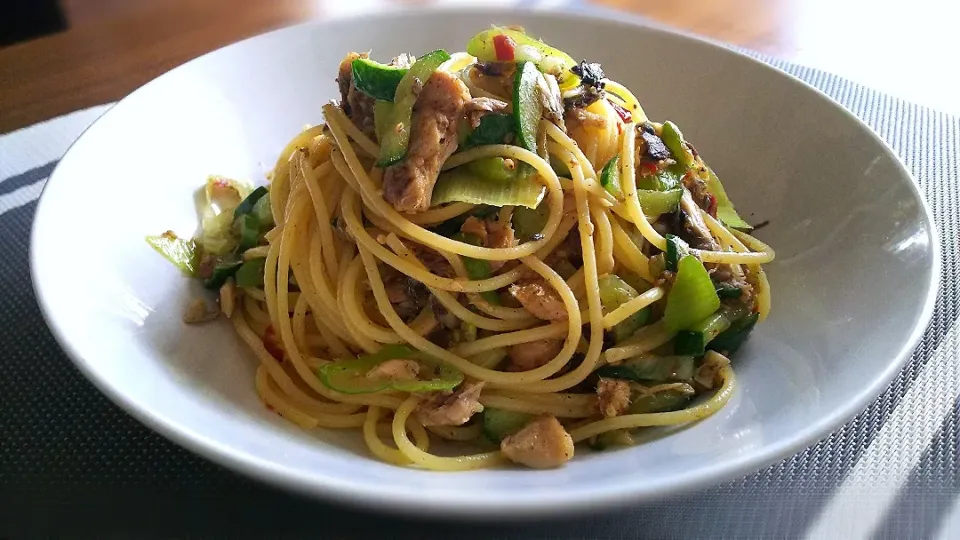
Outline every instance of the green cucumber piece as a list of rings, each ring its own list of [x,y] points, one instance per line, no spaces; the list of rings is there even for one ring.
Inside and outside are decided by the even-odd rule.
[[[693,154],[687,146],[682,133],[679,129],[677,125],[670,121],[665,121],[662,126],[662,130],[660,136],[666,146],[671,152],[678,165],[686,169],[691,167],[694,162],[694,158]]]
[[[642,414],[674,411],[682,409],[689,403],[693,393],[678,389],[666,389],[652,394],[646,393],[636,393],[628,410],[628,414]]]
[[[368,58],[358,58],[351,63],[353,83],[358,90],[371,97],[378,100],[393,101],[398,87],[408,69],[382,64]]]
[[[753,313],[738,320],[734,321],[728,329],[714,338],[707,346],[707,349],[712,350],[728,355],[734,354],[743,344],[755,326],[759,318],[758,313]]]
[[[477,259],[469,257],[461,256],[466,271],[468,276],[472,280],[476,280],[489,279],[493,274],[489,260]],[[458,232],[451,237],[451,239],[476,246],[481,246],[480,240],[476,235],[460,232]],[[479,294],[489,303],[495,305],[500,305],[500,299],[497,291],[485,291]]]
[[[436,50],[425,55],[416,61],[403,76],[397,86],[393,104],[394,106],[387,119],[382,121],[381,129],[382,133],[380,151],[376,165],[378,167],[386,167],[403,159],[407,152],[412,124],[413,108],[417,100],[419,87],[425,84],[441,64],[451,57],[445,50]]]
[[[257,258],[244,262],[237,270],[234,276],[237,286],[242,288],[247,287],[262,287],[264,283],[264,271],[266,258]]]
[[[667,191],[637,190],[638,198],[645,215],[650,216],[658,216],[665,213],[674,212],[679,205],[683,193],[683,189],[672,189]]]
[[[628,284],[616,274],[607,274],[599,278],[599,292],[604,312],[609,313],[625,303],[639,295],[638,291]],[[640,328],[648,322],[651,310],[647,306],[616,325],[611,330],[616,344],[628,338]]]
[[[717,204],[716,213],[719,220],[728,226],[740,229],[752,229],[752,227],[739,216],[719,179],[712,169],[708,169],[708,177],[706,182],[707,190],[715,197]]]
[[[518,145],[534,153],[537,153],[537,132],[539,123],[542,116],[542,104],[540,98],[538,81],[542,76],[534,63],[530,62],[521,62],[518,66],[514,77],[513,98],[513,109],[514,113],[516,141]]]
[[[482,117],[479,124],[467,137],[463,146],[467,148],[484,145],[499,144],[503,144],[507,136],[513,133],[515,128],[515,120],[512,114],[505,114],[495,113],[486,115]]]
[[[483,428],[483,432],[488,439],[493,442],[499,443],[506,437],[520,430],[535,417],[534,415],[526,413],[511,411],[489,407],[485,407],[482,413]]]
[[[544,200],[536,208],[518,207],[514,209],[512,222],[516,236],[520,242],[525,242],[530,240],[536,235],[541,233],[548,220],[550,211],[549,205]]]
[[[731,326],[731,323],[725,312],[721,311],[708,317],[688,330],[681,330],[674,339],[674,354],[699,356],[704,354],[708,343]]]
[[[257,219],[261,233],[266,232],[274,227],[274,221],[271,206],[269,193],[266,193],[265,195],[258,199],[254,205],[252,213]]]
[[[615,447],[632,446],[634,442],[627,429],[617,429],[602,433],[588,440],[588,446],[592,449],[598,451],[603,451]]]
[[[687,243],[680,238],[668,233],[665,237],[667,245],[665,256],[665,267],[667,271],[676,272],[678,268],[678,264],[681,258],[689,254],[689,247]]]
[[[602,170],[600,180],[601,186],[620,201],[623,197],[620,180],[619,155],[616,155],[609,160]],[[646,208],[644,208],[644,212],[649,214]],[[643,199],[641,198],[641,206],[643,206]]]
[[[449,202],[465,202],[475,204],[484,204],[498,207],[508,205],[536,208],[546,194],[546,188],[536,180],[536,174],[531,174],[528,167],[516,167],[509,180],[494,180],[488,176],[478,175],[465,165],[450,170],[440,174],[434,187],[431,199],[434,206]]]
[[[680,355],[670,356],[642,355],[627,360],[619,365],[605,365],[594,371],[599,377],[623,379],[638,382],[653,382],[684,381],[692,378],[695,370],[695,358],[691,356],[684,356]]]
[[[695,256],[687,255],[680,259],[674,282],[667,296],[665,309],[663,317],[663,323],[668,330],[676,332],[680,330],[690,329],[714,312],[720,307],[720,302],[708,273],[701,262]]]
[[[716,283],[715,289],[719,298],[724,299],[734,299],[742,297],[742,291],[739,287],[726,283]]]
[[[260,186],[255,189],[243,200],[240,203],[234,210],[234,220],[243,215],[252,214],[256,204],[260,199],[268,194],[268,190],[265,186]]]
[[[239,240],[237,249],[240,254],[258,244],[261,230],[259,222],[256,216],[250,213],[246,213],[238,217],[234,224],[235,232]]]
[[[422,392],[452,390],[463,381],[463,373],[449,365],[435,360],[421,352],[406,345],[389,344],[385,346],[375,353],[357,358],[342,360],[323,365],[318,370],[318,377],[325,386],[342,393],[353,394],[374,393],[387,390],[397,390],[405,392]],[[424,371],[432,370],[432,378],[424,380],[402,380],[371,378],[366,376],[370,370],[381,363],[391,359],[407,359],[416,360],[421,366],[421,377],[425,375]]]
[[[217,262],[212,272],[211,276],[204,281],[204,286],[209,289],[219,289],[225,283],[227,279],[233,276],[242,264],[242,260],[237,255],[229,255]]]

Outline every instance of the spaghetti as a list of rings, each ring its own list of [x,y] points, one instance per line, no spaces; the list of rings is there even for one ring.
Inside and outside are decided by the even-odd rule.
[[[188,242],[170,233],[148,239],[159,251],[219,294],[219,306],[258,361],[255,388],[266,406],[302,428],[359,429],[371,453],[384,461],[436,470],[466,470],[514,462],[537,468],[558,466],[573,456],[575,443],[585,441],[598,450],[627,440],[630,429],[694,422],[718,411],[731,397],[736,382],[728,358],[770,309],[770,288],[762,266],[775,258],[770,247],[749,235],[715,175],[672,123],[650,123],[633,93],[605,77],[598,64],[580,62],[514,28],[493,28],[476,35],[463,54],[435,51],[417,59],[404,55],[385,66],[353,52],[340,67],[341,102],[324,105],[325,124],[304,129],[281,151],[268,187],[251,189],[221,177],[208,180],[202,235]],[[433,440],[476,442],[478,453],[445,457],[431,451]],[[186,322],[210,320],[217,312],[201,301],[191,305]]]

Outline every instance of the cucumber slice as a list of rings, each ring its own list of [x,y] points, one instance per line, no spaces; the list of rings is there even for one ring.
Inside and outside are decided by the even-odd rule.
[[[485,407],[482,413],[483,421],[483,431],[485,435],[490,441],[499,443],[504,438],[520,430],[535,417],[531,414],[511,411],[489,407]]]
[[[588,440],[588,445],[592,450],[602,451],[614,447],[632,446],[634,442],[629,430],[624,429],[615,430],[604,432]]]
[[[600,180],[601,186],[620,201],[623,197],[620,180],[619,159],[619,155],[615,155],[602,169]],[[640,198],[641,206],[643,206],[643,199]],[[649,213],[646,208],[644,208],[644,213]]]
[[[239,267],[234,276],[238,287],[262,287],[264,282],[264,271],[266,258],[257,258],[245,262]]]
[[[537,153],[537,131],[539,122],[542,116],[542,106],[539,94],[538,82],[542,75],[533,62],[521,62],[516,71],[514,80],[513,97],[513,105],[516,139],[518,145],[534,153]]]
[[[506,181],[496,180],[476,174],[466,166],[461,166],[441,174],[435,184],[431,199],[434,206],[453,201],[496,206],[510,205],[537,208],[546,193],[546,188],[535,179],[535,175],[523,173],[514,176]],[[518,171],[525,168],[517,167]]]
[[[755,326],[759,318],[757,312],[733,322],[727,330],[719,335],[707,345],[707,348],[727,355],[734,354],[743,344]]]
[[[688,391],[670,389],[651,394],[647,393],[639,393],[635,395],[628,410],[629,414],[641,414],[673,411],[683,409],[689,402],[694,393]]]
[[[512,114],[489,114],[481,118],[480,123],[468,136],[464,144],[464,148],[468,148],[476,146],[495,144],[503,144],[507,136],[514,132],[515,121]]]
[[[699,356],[705,354],[707,344],[730,327],[731,323],[724,312],[720,312],[714,314],[697,324],[689,330],[683,330],[678,333],[674,341],[674,353],[680,355],[688,355]]]
[[[624,379],[636,382],[660,382],[689,380],[693,377],[695,369],[695,358],[691,356],[665,356],[644,355],[632,358],[619,365],[606,365],[599,368],[594,372],[600,377]]]
[[[658,216],[662,214],[675,211],[679,205],[683,193],[683,189],[673,189],[668,191],[638,190],[638,198],[645,215],[650,216]]]
[[[668,233],[665,237],[667,244],[665,262],[667,271],[677,272],[679,260],[683,257],[689,254],[689,247],[687,243],[680,238]]]
[[[662,126],[662,130],[660,136],[664,143],[670,151],[674,158],[681,167],[687,168],[691,167],[694,162],[694,156],[685,143],[683,135],[676,124],[670,121],[665,121]]]
[[[628,284],[616,274],[607,274],[599,278],[599,292],[604,311],[608,313],[616,309],[623,304],[639,295],[638,291]],[[640,310],[611,328],[616,344],[628,338],[649,320],[650,311],[649,306]]]
[[[519,207],[515,208],[513,215],[512,223],[517,237],[520,242],[525,242],[530,240],[537,234],[541,233],[549,217],[550,208],[547,203],[542,201],[536,208]]]
[[[407,152],[412,124],[412,112],[418,96],[417,87],[427,82],[432,75],[442,63],[451,57],[445,50],[436,50],[425,55],[416,61],[399,82],[394,98],[394,107],[387,119],[382,121],[381,128],[382,133],[380,151],[376,165],[378,167],[386,167],[403,159]]]
[[[667,296],[666,305],[663,317],[663,323],[668,330],[675,331],[689,329],[716,311],[720,306],[720,301],[708,274],[702,263],[695,256],[687,255],[680,259],[674,282]]]
[[[268,189],[263,186],[259,186],[250,193],[234,210],[234,219],[235,219],[243,215],[252,213],[257,202],[263,197],[268,194]]]
[[[219,289],[225,283],[227,279],[235,274],[242,264],[242,262],[238,256],[234,255],[228,255],[216,263],[213,271],[210,277],[205,280],[204,286],[209,289]]]
[[[382,64],[368,58],[358,58],[351,63],[353,82],[356,88],[365,94],[378,100],[393,101],[399,84],[409,69]]]

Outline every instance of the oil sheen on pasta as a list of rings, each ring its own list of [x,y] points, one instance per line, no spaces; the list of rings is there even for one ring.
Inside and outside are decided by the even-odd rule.
[[[631,445],[638,429],[694,422],[720,410],[735,389],[731,357],[770,308],[770,290],[762,265],[774,260],[773,250],[749,234],[717,177],[673,122],[650,122],[632,92],[605,76],[599,63],[581,62],[516,28],[491,27],[473,38],[462,53],[435,51],[374,61],[365,54],[349,53],[335,75],[342,95],[323,107],[324,123],[303,130],[281,151],[268,186],[256,189],[218,176],[208,179],[201,234],[189,241],[169,232],[147,240],[182,270],[219,294],[216,306],[197,298],[184,317],[187,323],[207,322],[224,313],[258,360],[255,388],[266,406],[302,428],[359,429],[372,455],[391,463],[435,470],[467,470],[508,463],[547,469],[565,464],[583,444],[595,451]],[[457,441],[436,453],[430,447],[439,441]]]

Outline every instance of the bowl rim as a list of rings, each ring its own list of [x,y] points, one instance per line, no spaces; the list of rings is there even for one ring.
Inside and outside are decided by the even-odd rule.
[[[144,84],[114,104],[119,104],[164,79],[171,73],[229,47],[299,28],[311,27],[317,30],[360,18],[383,19],[399,15],[425,17],[472,14],[483,17],[514,15],[552,19],[587,19],[594,23],[614,25],[628,29],[641,27],[653,33],[696,41],[798,83],[864,130],[895,163],[921,208],[923,219],[930,231],[929,248],[933,257],[929,284],[920,315],[913,323],[909,336],[882,371],[843,406],[811,423],[793,435],[747,456],[732,458],[700,473],[680,475],[651,489],[639,483],[612,484],[574,491],[572,496],[561,490],[550,498],[502,500],[436,497],[421,492],[415,500],[399,490],[388,492],[372,484],[359,484],[328,478],[320,480],[302,478],[292,469],[235,450],[201,433],[193,432],[125,398],[121,392],[98,377],[94,364],[83,357],[70,341],[56,313],[52,312],[46,290],[38,272],[39,242],[38,223],[52,218],[44,210],[49,187],[60,177],[61,163],[57,165],[42,189],[31,228],[29,254],[31,280],[37,300],[47,326],[67,356],[88,381],[112,402],[139,422],[173,443],[232,471],[273,486],[335,503],[393,513],[438,517],[523,519],[563,513],[569,515],[651,501],[709,487],[750,474],[795,454],[824,438],[861,412],[888,387],[905,365],[920,341],[932,317],[938,295],[942,268],[939,232],[929,206],[916,180],[897,153],[871,127],[845,107],[822,91],[799,78],[718,41],[666,26],[632,13],[621,13],[600,7],[589,11],[570,7],[549,11],[528,7],[512,8],[475,6],[413,7],[391,6],[376,13],[360,13],[304,22],[265,32],[225,45],[175,67]],[[75,144],[116,108],[112,107],[81,133],[63,155],[69,156]]]

